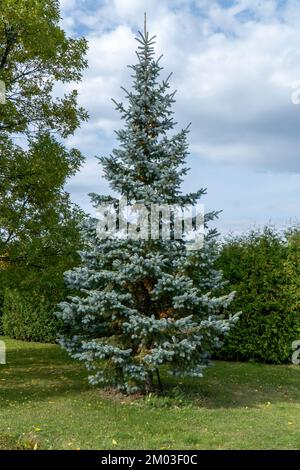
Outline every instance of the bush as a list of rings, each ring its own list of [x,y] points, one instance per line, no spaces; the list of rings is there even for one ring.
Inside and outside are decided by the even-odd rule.
[[[229,307],[230,313],[240,310],[243,312],[236,327],[224,340],[224,344],[217,357],[227,360],[252,360],[269,363],[280,363],[291,362],[291,345],[293,340],[300,339],[300,323],[299,319],[300,309],[299,293],[300,281],[300,238],[299,233],[290,231],[283,237],[270,228],[266,228],[263,232],[252,232],[245,236],[231,238],[224,244],[218,264],[228,282],[228,292],[236,290],[236,298]]]
[[[56,318],[53,312],[55,309],[47,300],[37,294],[31,293],[29,297],[16,290],[11,290],[7,289],[4,293],[4,300],[2,320],[2,329],[5,336],[21,340],[43,342],[54,342],[59,334],[61,324]]]

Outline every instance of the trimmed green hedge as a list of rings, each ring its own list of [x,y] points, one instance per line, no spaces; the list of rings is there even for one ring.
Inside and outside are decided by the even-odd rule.
[[[298,232],[291,232],[282,237],[271,228],[267,228],[262,232],[252,232],[245,236],[229,238],[224,245],[217,265],[223,271],[225,279],[229,281],[227,291],[236,291],[236,297],[230,307],[230,314],[239,311],[243,312],[237,325],[224,341],[224,345],[218,353],[218,357],[227,360],[252,360],[269,363],[283,363],[290,362],[292,353],[291,348],[292,341],[300,338],[300,236]]]
[[[31,292],[29,296],[24,295],[16,290],[6,289],[4,293],[4,298],[2,318],[2,330],[4,335],[13,338],[21,340],[43,342],[55,342],[59,333],[61,326],[60,322],[56,318],[54,314],[54,308],[43,297]]]

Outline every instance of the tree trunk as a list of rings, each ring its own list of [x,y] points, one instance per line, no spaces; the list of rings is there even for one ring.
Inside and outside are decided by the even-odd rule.
[[[145,382],[145,387],[146,393],[149,393],[153,388],[153,375],[152,371],[149,371],[147,374]]]
[[[160,369],[156,368],[156,372],[158,383],[158,387],[159,385],[160,392],[163,392],[163,386],[160,376],[159,370]]]

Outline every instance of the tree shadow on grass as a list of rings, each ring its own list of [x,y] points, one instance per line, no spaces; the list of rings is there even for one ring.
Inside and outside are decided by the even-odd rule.
[[[192,406],[198,408],[234,408],[255,407],[264,404],[279,402],[287,402],[300,403],[300,368],[296,366],[274,366],[252,363],[240,363],[216,361],[214,367],[207,370],[202,379],[179,379],[171,378],[162,370],[162,377],[164,384],[164,390],[162,394],[156,393],[144,397],[140,396],[128,397],[125,401],[135,401],[139,406],[162,407],[170,408]],[[60,347],[53,345],[38,345],[25,343],[26,347],[22,348],[17,344],[16,348],[11,347],[8,352],[8,364],[0,367],[0,399],[1,407],[8,406],[13,402],[18,403],[23,403],[27,401],[41,401],[53,398],[80,394],[91,390],[99,400],[110,400],[109,394],[90,386],[87,379],[87,373],[83,365],[73,360]],[[120,402],[125,398],[120,394]],[[114,396],[114,401],[118,401],[118,396]]]
[[[281,366],[252,363],[247,363],[216,361],[214,367],[210,368],[204,372],[204,377],[200,379],[189,379],[179,380],[172,378],[168,378],[165,387],[164,397],[172,397],[181,403],[188,403],[194,406],[211,409],[218,408],[235,408],[256,407],[260,405],[267,405],[278,402],[286,403],[287,402],[300,403],[300,368],[296,366]]]
[[[8,349],[7,360],[7,364],[0,366],[0,399],[1,407],[8,405],[12,402],[19,402],[48,400],[52,397],[62,396],[68,394],[76,394],[92,389],[87,380],[87,373],[84,367],[79,363],[73,360],[61,349],[54,345],[46,345],[44,344],[39,347],[26,347],[25,349],[15,348]]]

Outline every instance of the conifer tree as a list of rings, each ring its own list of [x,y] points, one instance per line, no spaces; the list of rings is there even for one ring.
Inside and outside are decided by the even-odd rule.
[[[73,357],[83,361],[90,373],[89,378],[92,384],[104,384],[116,387],[130,393],[138,390],[150,391],[155,375],[161,387],[159,369],[165,365],[168,373],[180,376],[201,377],[204,368],[208,365],[211,352],[221,344],[220,340],[237,320],[237,315],[225,320],[222,314],[234,295],[219,296],[223,285],[222,274],[214,268],[216,255],[215,230],[206,230],[204,247],[197,250],[188,250],[186,240],[144,239],[132,239],[128,237],[97,237],[97,220],[90,218],[81,229],[85,247],[81,254],[81,266],[65,274],[67,285],[77,293],[60,305],[59,317],[63,319],[71,332],[69,336],[61,339],[61,343]],[[116,132],[120,146],[109,156],[100,158],[106,178],[115,192],[127,199],[129,205],[143,203],[147,208],[151,204],[183,206],[189,204],[195,205],[206,190],[202,189],[195,193],[183,194],[180,189],[183,178],[188,172],[185,162],[188,152],[188,128],[171,135],[174,125],[172,108],[175,93],[170,92],[169,78],[159,81],[162,68],[154,52],[154,37],[150,37],[145,25],[144,32],[138,35],[137,65],[132,66],[133,86],[131,92],[124,89],[128,104],[114,102],[124,122],[124,128]],[[116,204],[117,198],[92,194],[92,200],[96,207],[107,203]],[[205,224],[215,217],[216,212],[205,215]]]

